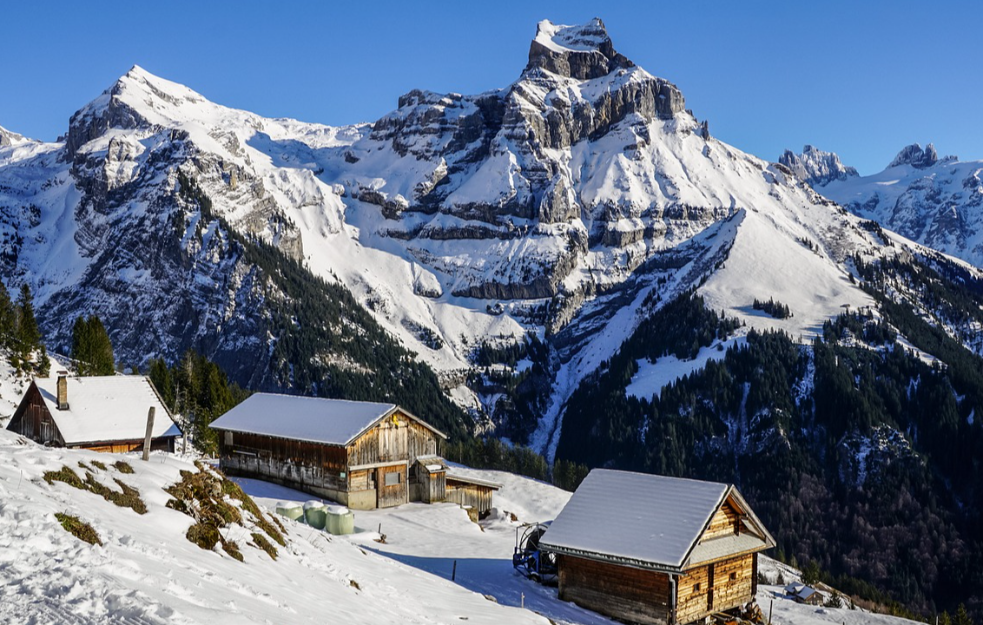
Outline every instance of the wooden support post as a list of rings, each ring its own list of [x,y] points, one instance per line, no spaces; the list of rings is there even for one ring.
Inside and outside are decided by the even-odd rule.
[[[772,617],[773,603],[775,602],[772,600],[774,599],[770,600],[769,611],[768,621],[768,625],[771,625],[772,621]]]
[[[151,441],[153,429],[155,413],[155,407],[151,406],[149,409],[147,420],[147,425],[142,458],[145,461],[149,461]]]
[[[456,577],[457,560],[455,559],[453,563],[452,574],[452,581],[455,581]]]

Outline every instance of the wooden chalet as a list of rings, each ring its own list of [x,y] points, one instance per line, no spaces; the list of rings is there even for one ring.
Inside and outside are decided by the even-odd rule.
[[[174,451],[175,440],[181,433],[150,380],[143,376],[103,376],[71,378],[62,372],[57,378],[35,378],[27,390],[6,428],[39,443],[58,447],[81,448],[104,452],[126,452],[144,449],[149,409],[153,406],[155,414],[150,449]]]
[[[252,396],[213,422],[210,426],[219,432],[220,466],[226,473],[274,482],[342,503],[353,509],[369,509],[394,506],[410,501],[443,502],[446,497],[446,464],[438,455],[447,435],[397,405],[259,393]]]
[[[775,546],[775,542],[733,485],[627,472],[597,469],[590,473],[542,537],[540,547],[558,554],[559,597],[620,620],[647,624],[680,625],[705,619],[712,614],[742,608],[753,602],[757,588],[757,553]]]

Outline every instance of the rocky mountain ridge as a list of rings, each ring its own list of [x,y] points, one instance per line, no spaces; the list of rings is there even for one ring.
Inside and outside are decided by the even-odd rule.
[[[939,157],[932,143],[925,147],[915,144],[902,149],[884,171],[875,174],[845,178],[812,177],[800,171],[795,171],[802,180],[813,186],[816,191],[840,204],[858,216],[871,220],[914,241],[971,263],[977,267],[983,266],[983,185],[983,161],[960,161],[954,156]]]

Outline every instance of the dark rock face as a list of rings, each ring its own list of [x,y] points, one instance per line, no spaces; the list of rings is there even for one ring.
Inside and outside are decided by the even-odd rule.
[[[586,25],[563,27],[557,27],[547,22],[540,23],[536,37],[531,44],[527,71],[537,67],[558,75],[583,80],[588,80],[605,76],[618,69],[633,67],[634,63],[615,51],[602,20],[596,18]],[[542,39],[552,40],[561,50],[554,49],[546,43],[541,43]]]
[[[933,144],[929,143],[924,150],[919,144],[914,144],[904,147],[889,165],[889,167],[894,167],[907,164],[920,169],[930,167],[938,162],[938,156]]]

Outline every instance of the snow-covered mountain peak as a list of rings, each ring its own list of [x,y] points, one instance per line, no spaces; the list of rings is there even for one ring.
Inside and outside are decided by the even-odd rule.
[[[0,148],[8,147],[32,141],[19,134],[12,132],[1,126],[0,127]]]
[[[923,149],[920,144],[915,143],[907,146],[901,150],[888,166],[890,168],[905,165],[910,165],[918,169],[922,169],[933,166],[938,161],[938,155],[932,143],[930,143]]]
[[[585,25],[557,25],[548,20],[539,21],[536,35],[530,46],[528,71],[538,67],[558,75],[583,80],[598,78],[607,75],[616,70],[629,68],[635,66],[632,62],[615,51],[611,40],[602,21],[596,17]]]
[[[790,150],[786,150],[779,159],[779,163],[787,167],[802,181],[813,186],[822,186],[834,180],[843,180],[858,176],[856,169],[852,167],[844,166],[836,153],[823,151],[811,145],[805,145],[801,154],[796,154]]]
[[[547,19],[538,23],[535,41],[541,45],[560,52],[601,50],[612,42],[601,19],[595,18],[586,24],[578,25],[563,25],[555,24]]]

